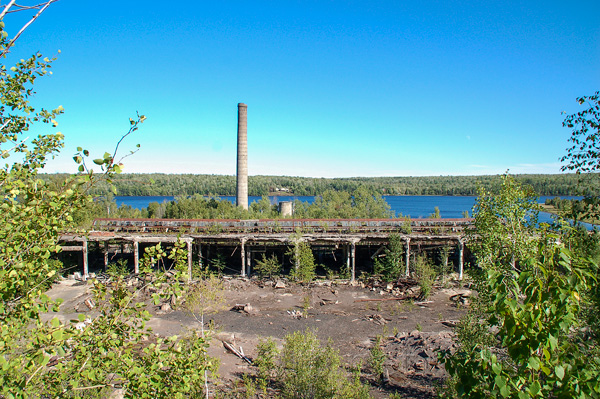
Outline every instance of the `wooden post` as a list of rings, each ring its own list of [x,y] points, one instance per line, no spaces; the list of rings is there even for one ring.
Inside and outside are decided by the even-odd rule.
[[[355,281],[355,242],[352,242],[351,245],[351,281]]]
[[[246,271],[245,273],[246,265],[246,261],[245,244],[245,240],[243,237],[241,240],[241,252],[240,250],[241,256],[241,276],[244,277],[246,276]]]
[[[191,239],[186,242],[187,246],[188,256],[188,277],[191,282],[192,278],[192,241]]]
[[[88,278],[89,271],[88,266],[88,243],[87,239],[84,238],[83,242],[82,243],[83,265],[83,276],[84,280]]]
[[[139,242],[136,240],[134,240],[133,243],[134,267],[134,273],[137,274],[139,273]]]
[[[406,265],[406,269],[405,274],[406,278],[410,277],[410,241],[411,239],[407,237],[406,240],[406,249],[405,253]]]
[[[459,280],[463,280],[464,256],[464,242],[461,240],[459,240]]]

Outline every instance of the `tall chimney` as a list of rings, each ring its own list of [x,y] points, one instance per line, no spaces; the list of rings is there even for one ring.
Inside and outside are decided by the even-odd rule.
[[[238,103],[238,128],[237,167],[237,185],[236,200],[237,206],[240,206],[244,209],[248,209],[248,182],[247,149],[247,105],[243,103]]]

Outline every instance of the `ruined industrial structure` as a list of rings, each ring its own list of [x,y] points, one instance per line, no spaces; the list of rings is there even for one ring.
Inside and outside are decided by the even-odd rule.
[[[238,116],[237,139],[237,173],[236,204],[244,209],[248,209],[248,158],[247,135],[247,105],[242,103],[238,103]]]
[[[308,243],[316,256],[318,263],[328,264],[332,269],[349,272],[350,279],[354,280],[360,270],[371,273],[374,260],[380,256],[388,243],[391,234],[398,234],[404,243],[406,274],[410,272],[411,256],[416,253],[435,250],[445,246],[453,249],[453,260],[461,278],[464,261],[465,228],[473,221],[469,219],[320,219],[220,220],[142,219],[96,219],[92,230],[87,236],[63,234],[63,251],[74,251],[81,254],[79,259],[84,277],[90,270],[90,254],[94,255],[95,263],[92,267],[96,270],[101,270],[115,257],[133,258],[134,272],[139,271],[139,259],[146,246],[162,243],[168,246],[179,240],[186,243],[188,252],[188,270],[191,275],[194,264],[201,268],[207,267],[208,262],[218,254],[225,255],[228,266],[228,274],[250,275],[256,260],[261,258],[262,254],[270,255],[274,254],[285,264],[285,257],[291,246],[300,241]]]
[[[91,270],[102,270],[116,258],[133,261],[133,272],[138,273],[140,256],[146,247],[160,243],[169,246],[179,240],[186,243],[188,255],[188,271],[191,279],[193,267],[206,268],[209,262],[219,256],[225,259],[228,268],[226,274],[251,275],[256,260],[264,256],[276,256],[283,265],[289,264],[289,249],[300,242],[308,242],[319,264],[348,275],[352,281],[357,277],[357,272],[371,272],[375,260],[384,253],[392,233],[400,236],[404,244],[406,275],[410,273],[411,256],[415,253],[430,252],[444,248],[454,248],[452,260],[462,277],[464,258],[465,228],[472,222],[468,219],[293,219],[293,202],[282,202],[280,206],[281,219],[257,220],[193,220],[171,219],[95,219],[92,231],[85,235],[63,234],[60,239],[64,256],[70,252],[80,266],[83,276],[87,277]],[[247,104],[238,103],[237,149],[237,205],[248,210]]]

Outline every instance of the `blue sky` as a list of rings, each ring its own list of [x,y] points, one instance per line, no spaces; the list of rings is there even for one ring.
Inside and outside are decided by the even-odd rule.
[[[20,39],[12,57],[21,57],[38,50],[50,57],[60,51],[51,76],[37,81],[35,103],[51,109],[61,104],[67,112],[57,121],[66,138],[64,154],[48,165],[48,172],[76,170],[71,158],[78,145],[98,155],[111,150],[137,110],[148,117],[141,129],[123,143],[125,150],[141,143],[141,150],[125,162],[125,172],[235,174],[237,102],[248,103],[249,174],[331,177],[500,174],[508,169],[513,173],[558,173],[570,132],[561,126],[564,114],[580,110],[574,98],[600,90],[600,3],[596,0],[570,2],[552,1],[180,1],[173,4],[150,1],[93,1],[60,0],[49,8]],[[21,16],[9,16],[5,20],[9,34],[16,32]]]

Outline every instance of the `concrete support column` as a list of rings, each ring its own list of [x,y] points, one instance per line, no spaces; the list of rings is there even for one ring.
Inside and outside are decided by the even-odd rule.
[[[249,248],[248,250],[247,248],[247,252],[246,261],[247,261],[246,268],[247,275],[250,276],[252,271],[251,269],[252,261],[252,253]]]
[[[107,265],[108,267],[109,255],[109,243],[110,242],[106,241],[104,243],[104,248],[103,252],[104,258],[104,271],[106,271]]]
[[[137,274],[139,273],[139,242],[136,240],[134,240],[133,243],[134,267],[134,273]]]
[[[87,279],[89,274],[88,257],[88,243],[87,239],[84,239],[82,243],[83,266],[83,275],[84,279]]]
[[[199,270],[201,271],[203,266],[202,261],[202,247],[200,243],[197,244],[198,252],[198,262]]]
[[[459,240],[459,280],[463,280],[464,256],[464,242],[461,240]]]
[[[244,277],[246,276],[246,258],[245,243],[245,239],[241,239],[241,276]]]
[[[346,257],[346,263],[347,271],[350,272],[351,272],[351,255],[350,246],[348,243],[345,247]]]
[[[188,277],[191,282],[192,278],[192,252],[193,254],[192,247],[192,240],[188,240],[186,243],[187,245],[187,249],[188,255],[187,253],[188,263]]]
[[[298,271],[300,266],[299,257],[299,242],[295,242],[294,244],[295,262],[295,270]]]
[[[355,281],[355,261],[356,247],[355,242],[353,242],[352,241],[350,250],[351,270],[351,281]]]
[[[406,242],[405,259],[406,267],[405,274],[406,278],[410,277],[410,243],[411,239],[410,238],[406,238]]]

